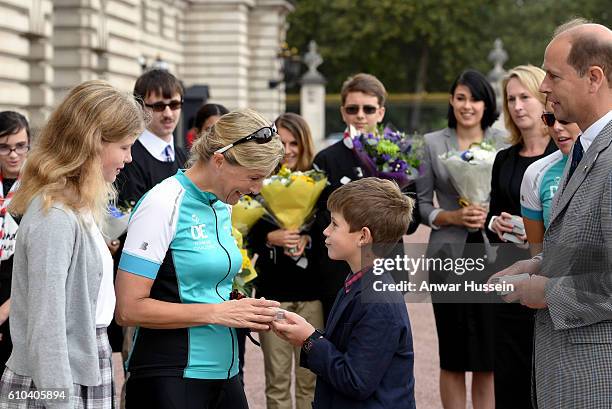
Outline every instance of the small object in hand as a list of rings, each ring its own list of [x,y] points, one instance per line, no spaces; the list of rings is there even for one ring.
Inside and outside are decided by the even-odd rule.
[[[516,234],[512,233],[507,233],[507,232],[502,235],[502,238],[510,242],[518,244],[522,244],[525,242],[519,238]]]
[[[491,280],[491,284],[496,284],[500,283],[509,284],[513,284],[530,278],[530,274],[526,273],[523,273],[515,275],[510,275],[497,277]],[[506,295],[510,293],[510,291],[498,291],[498,295]]]
[[[236,289],[234,289],[230,294],[230,300],[239,300],[247,297]]]
[[[285,318],[285,314],[284,310],[280,309],[276,312],[275,320],[284,320]]]
[[[512,224],[513,228],[512,233],[516,235],[523,235],[525,234],[525,230],[523,221],[521,217],[519,216],[513,215],[510,220],[510,224]]]

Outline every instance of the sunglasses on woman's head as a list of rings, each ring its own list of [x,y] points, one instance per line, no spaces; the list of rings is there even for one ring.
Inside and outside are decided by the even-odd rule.
[[[270,142],[275,134],[278,134],[275,124],[273,124],[270,126],[261,128],[249,135],[241,138],[235,142],[231,144],[225,146],[215,151],[215,153],[219,153],[221,154],[233,147],[240,144],[253,140],[258,144],[262,144]]]
[[[362,107],[364,113],[367,115],[371,115],[375,114],[378,108],[378,107],[371,105],[348,105],[344,107],[344,110],[347,114],[352,115],[356,115]]]
[[[541,116],[541,118],[545,125],[549,127],[553,127],[555,123],[555,121],[557,121],[563,125],[565,125],[569,124],[569,122],[561,120],[556,119],[554,113],[550,112],[544,112]]]

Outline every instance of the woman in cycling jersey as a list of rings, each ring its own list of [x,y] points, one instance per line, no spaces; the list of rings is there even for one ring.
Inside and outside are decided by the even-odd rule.
[[[283,148],[273,123],[255,111],[247,109],[226,114],[204,135],[195,142],[191,152],[191,167],[163,181],[147,193],[133,211],[116,281],[117,305],[116,317],[120,325],[137,326],[133,349],[128,360],[128,377],[126,392],[126,408],[211,408],[238,409],[249,408],[238,375],[238,348],[235,328],[249,328],[255,330],[268,330],[279,303],[262,299],[229,300],[233,280],[243,261],[232,234],[230,208],[242,195],[258,193],[264,180],[275,168],[283,157]]]
[[[521,211],[531,254],[536,255],[542,251],[542,244],[545,231],[549,224],[553,198],[556,193],[571,149],[581,131],[575,123],[560,122],[556,119],[552,109],[552,103],[547,102],[545,111],[541,117],[548,129],[549,134],[559,149],[553,153],[535,162],[528,167],[523,177],[520,190]]]

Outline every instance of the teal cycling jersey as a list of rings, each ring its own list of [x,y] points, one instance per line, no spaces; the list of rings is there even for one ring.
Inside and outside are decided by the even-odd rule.
[[[162,301],[187,304],[217,304],[229,299],[233,280],[242,265],[242,256],[232,235],[231,220],[231,207],[221,201],[213,194],[199,190],[180,169],[177,174],[161,182],[145,195],[132,212],[125,244],[119,266],[124,271],[153,280],[150,297]],[[238,373],[237,340],[235,330],[219,325],[207,325],[188,328],[166,329],[137,328],[133,349],[128,362],[130,376],[138,377],[155,376],[176,376],[201,379],[224,379],[232,377]]]
[[[550,212],[553,198],[557,191],[562,174],[568,158],[558,150],[553,153],[535,162],[528,167],[523,177],[521,185],[520,194],[521,210],[522,216],[532,220],[543,221],[545,228],[549,226]]]

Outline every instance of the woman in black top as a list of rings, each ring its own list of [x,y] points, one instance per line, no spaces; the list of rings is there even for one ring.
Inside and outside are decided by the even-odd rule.
[[[530,255],[526,247],[518,247],[501,236],[505,233],[512,231],[512,225],[508,222],[513,215],[520,217],[520,188],[524,173],[530,164],[554,152],[557,148],[540,118],[544,109],[545,95],[539,92],[538,88],[545,75],[544,71],[531,65],[514,67],[503,80],[503,107],[506,126],[510,134],[511,147],[498,152],[493,166],[491,198],[488,219],[488,235],[491,243],[499,243],[496,260],[492,271],[498,271],[521,259],[528,259]],[[533,337],[533,310],[518,304],[502,304],[496,305],[494,384],[496,408],[531,408],[531,365]],[[519,239],[525,241],[526,236],[518,234]]]
[[[299,314],[317,328],[323,328],[323,308],[318,295],[319,280],[316,269],[312,268],[312,256],[310,248],[311,237],[304,231],[281,229],[267,221],[262,219],[252,227],[248,240],[250,248],[259,255],[257,263],[259,275],[255,283],[257,297],[278,300],[281,304],[281,308]],[[295,400],[297,409],[310,408],[314,395],[315,375],[299,365],[300,348],[296,348],[285,342],[270,332],[263,332],[259,334],[264,357],[266,384],[266,399],[268,407],[292,409],[291,387],[292,365],[295,373]],[[276,120],[277,129],[285,149],[283,164],[291,170],[305,171],[311,169],[314,152],[310,130],[305,120],[299,115],[292,113],[285,113]],[[294,253],[289,254],[287,248],[298,248]]]
[[[3,368],[11,353],[12,347],[8,320],[10,305],[10,295],[15,237],[18,226],[19,220],[6,211],[15,191],[19,185],[19,175],[29,150],[30,134],[29,126],[25,117],[17,112],[3,110],[0,114],[0,178],[2,185],[0,200],[0,364]]]

